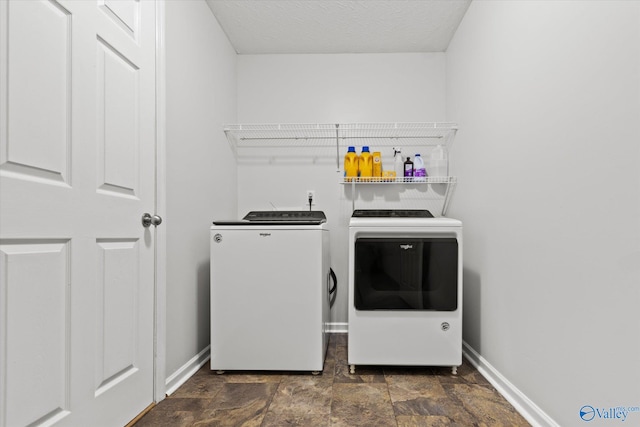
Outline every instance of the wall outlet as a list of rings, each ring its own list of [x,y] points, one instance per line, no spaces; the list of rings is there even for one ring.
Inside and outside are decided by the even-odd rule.
[[[307,205],[310,198],[312,201],[312,205],[315,205],[316,200],[315,195],[315,190],[307,190],[307,198],[306,196],[307,203]]]

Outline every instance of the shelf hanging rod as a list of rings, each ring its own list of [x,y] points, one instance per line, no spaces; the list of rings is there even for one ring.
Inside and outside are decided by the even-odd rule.
[[[332,140],[335,138],[332,136],[327,136],[325,137],[244,137],[238,138],[242,141],[257,140],[313,140]]]
[[[440,139],[444,136],[439,135],[437,136],[341,136],[340,139],[426,139]]]
[[[341,140],[352,139],[426,139],[442,139],[444,136],[361,136],[340,136],[336,138]],[[331,140],[337,137],[329,136],[324,137],[244,137],[238,138],[242,141],[259,140],[292,140],[296,141],[301,140]]]
[[[336,171],[340,173],[340,154],[339,133],[339,124],[335,124],[336,131]]]

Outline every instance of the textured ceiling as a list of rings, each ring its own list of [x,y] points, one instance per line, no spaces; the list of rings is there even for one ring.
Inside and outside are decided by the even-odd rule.
[[[242,54],[306,53],[378,53],[401,52],[444,52],[472,0],[206,0],[237,53]]]

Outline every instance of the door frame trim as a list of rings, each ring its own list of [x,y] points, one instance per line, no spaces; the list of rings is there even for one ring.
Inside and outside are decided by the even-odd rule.
[[[155,212],[164,217],[166,212],[166,65],[165,30],[165,2],[161,0],[156,0],[156,71],[155,75],[156,95],[156,148],[155,152],[156,160],[156,201]],[[153,399],[156,404],[166,397],[166,234],[166,225],[155,228],[156,238],[155,252],[154,327],[154,368]]]

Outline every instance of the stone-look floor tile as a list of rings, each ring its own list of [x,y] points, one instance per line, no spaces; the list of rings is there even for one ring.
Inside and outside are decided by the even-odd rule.
[[[469,427],[468,425],[466,426],[452,422],[448,417],[444,416],[404,416],[396,416],[396,420],[399,427],[465,427]]]
[[[381,367],[371,366],[356,366],[356,374],[350,374],[347,362],[347,347],[343,346],[336,346],[336,355],[335,374],[334,383],[384,383],[384,372]]]
[[[434,368],[427,366],[384,366],[384,372],[386,376],[398,376],[402,375],[415,376],[434,376]]]
[[[177,398],[172,396],[164,399],[134,425],[137,427],[170,427],[174,426],[181,427],[191,427],[203,411],[210,406],[212,400],[201,398]]]
[[[226,383],[212,401],[208,409],[204,410],[198,422],[192,424],[199,427],[210,426],[222,427],[231,426],[242,426],[249,427],[260,426],[267,410],[267,408],[277,388],[277,383]]]
[[[170,398],[172,399],[177,398],[199,398],[212,399],[220,390],[224,384],[224,380],[220,378],[220,376],[213,374],[199,374],[193,376],[172,394]]]
[[[530,425],[496,390],[492,388],[474,384],[445,384],[444,386],[448,393],[458,399],[466,411],[470,413],[477,421],[478,426],[504,426],[517,427]]]
[[[385,379],[383,369],[379,367],[361,366],[356,366],[355,374],[350,374],[349,366],[341,363],[336,365],[334,383],[385,383]]]
[[[284,375],[279,383],[280,383],[292,380],[299,381],[297,380],[312,379],[320,383],[325,383],[330,386],[333,381],[334,374],[333,369],[326,369],[326,366],[325,369],[322,373],[314,374],[309,371],[300,371],[290,372]]]
[[[336,345],[335,350],[336,365],[347,365],[348,355],[348,350],[347,346],[341,345]]]
[[[194,412],[186,411],[160,411],[155,409],[147,414],[135,424],[135,427],[189,427],[193,426],[196,419],[196,415]]]
[[[268,412],[280,415],[284,414],[297,416],[312,415],[328,415],[331,409],[332,391],[332,383],[329,378],[324,378],[320,376],[314,377],[309,376],[284,379],[280,384],[269,406]]]
[[[269,411],[265,416],[263,421],[260,427],[284,427],[288,426],[311,427],[329,427],[330,423],[330,419],[329,414],[322,415],[312,414],[277,414]]]
[[[436,399],[434,400],[419,398],[417,403],[421,401],[423,406],[431,416],[443,416],[448,418],[452,423],[452,425],[469,426],[477,426],[477,420],[456,400],[448,397],[446,398]]]
[[[436,367],[433,371],[434,375],[437,376],[442,383],[466,383],[473,384],[490,385],[490,383],[473,367],[469,361],[463,358],[463,363],[458,369],[456,375],[451,374],[451,367]]]
[[[432,376],[420,375],[386,375],[385,378],[388,384],[389,392],[394,409],[396,415],[437,415],[440,413],[433,404],[439,400],[443,400],[448,398],[447,393],[437,378]]]
[[[338,333],[334,334],[330,334],[330,343],[334,341],[336,345],[341,346],[347,346],[348,340],[348,334],[344,333],[336,334]]]
[[[378,427],[391,426],[396,427],[397,425],[386,384],[374,383],[348,384],[334,383],[333,390],[333,398],[331,408],[331,426],[374,426]]]
[[[356,374],[350,375],[347,358],[348,338],[346,334],[331,334],[322,375],[313,376],[310,372],[252,371],[228,371],[220,376],[211,371],[208,362],[172,395],[161,402],[137,423],[135,427],[247,426],[277,427],[284,426],[337,427],[377,426],[418,427],[424,426],[441,427],[510,427],[529,426],[515,410],[465,358],[458,370],[458,375],[452,375],[449,367],[356,366]]]
[[[216,375],[226,383],[240,383],[244,384],[251,383],[279,383],[286,373],[279,371],[226,371],[222,374]]]
[[[431,399],[422,397],[418,397],[409,401],[405,401],[397,402],[393,404],[395,412],[397,417],[404,416],[429,417],[427,416],[441,417],[445,417],[457,425],[470,426],[476,425],[476,419],[457,402],[452,402],[451,399],[444,398],[438,399]]]
[[[333,376],[335,371],[336,361],[336,346],[329,345],[325,359],[324,363],[323,372],[323,376]]]
[[[336,347],[337,347],[334,342],[333,344],[330,339],[329,345],[328,343],[326,358],[325,361],[329,359],[333,359],[335,362],[336,356]]]
[[[213,399],[194,398],[176,397],[172,396],[166,398],[153,408],[151,412],[157,411],[170,412],[181,411],[198,412],[208,408]]]
[[[203,366],[198,370],[194,376],[203,375],[208,375],[212,373],[212,372],[210,368],[210,360],[207,360]]]

